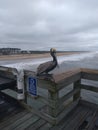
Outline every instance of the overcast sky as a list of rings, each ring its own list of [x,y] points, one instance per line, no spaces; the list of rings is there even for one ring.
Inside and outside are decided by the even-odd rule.
[[[36,50],[48,50],[52,47],[54,47],[58,50],[89,50],[94,51],[98,50],[98,0],[0,0],[0,47],[17,47],[23,49]]]

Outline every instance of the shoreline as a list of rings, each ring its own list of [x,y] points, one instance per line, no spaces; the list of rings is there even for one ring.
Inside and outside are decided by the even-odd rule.
[[[51,53],[46,53],[42,54],[21,54],[7,55],[0,55],[0,60],[12,60],[25,59],[31,59],[44,58],[51,57],[50,54]],[[83,53],[85,52],[60,52],[62,53],[57,53],[57,56],[68,55],[70,55]]]

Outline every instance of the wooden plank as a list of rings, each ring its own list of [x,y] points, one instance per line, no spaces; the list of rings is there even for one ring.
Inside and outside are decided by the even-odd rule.
[[[81,87],[80,89],[81,80],[77,80],[79,81],[74,82],[74,90],[78,90],[78,92],[73,95],[73,101],[78,100],[76,99],[80,98],[80,93],[81,89],[80,91]]]
[[[48,122],[44,121],[46,120],[40,119],[38,120],[34,123],[30,125],[30,126],[25,129],[26,130],[36,130],[42,127],[44,127],[44,125]]]
[[[83,108],[80,112],[79,114],[78,112],[74,118],[74,120],[71,120],[69,124],[63,129],[67,130],[78,130],[78,129],[80,125],[85,119],[86,118],[93,112],[89,109],[85,108]]]
[[[28,98],[27,105],[34,109],[39,111],[46,110],[45,107],[46,109],[46,105],[42,102],[38,101],[40,100],[33,99],[33,100],[30,98]]]
[[[51,124],[55,124],[56,120],[56,118],[51,117],[51,116],[38,110],[32,107],[31,107],[23,102],[24,101],[19,101],[22,106],[31,112],[37,115],[43,119],[51,123]]]
[[[24,116],[29,112],[25,111],[21,111],[23,112],[20,112],[15,115],[11,117],[11,116],[7,119],[3,120],[5,121],[0,122],[0,129],[2,130],[6,128],[8,130],[7,127],[8,129],[9,124],[13,124],[13,122],[14,122],[19,119],[21,119],[19,118]]]
[[[30,120],[28,119],[32,117],[32,113],[28,113],[23,116],[20,116],[18,119],[13,122],[13,118],[12,121],[12,123],[10,123],[5,127],[3,128],[6,130],[13,130],[14,129],[15,130],[16,127],[20,125],[27,120]]]
[[[26,113],[25,112],[22,108],[17,109],[19,108],[15,108],[14,110],[11,108],[13,111],[9,112],[7,112],[9,113],[5,115],[5,118],[1,119],[0,120],[0,125],[1,125],[3,124],[1,123],[6,124],[7,121],[12,119],[13,117],[14,119],[14,116],[22,113],[22,112]],[[1,110],[0,109],[0,111],[1,111]],[[27,114],[27,111],[26,112]],[[1,117],[1,116],[0,115],[0,117]]]
[[[24,101],[27,105],[27,76],[24,75]]]
[[[92,103],[84,100],[80,100],[79,103],[80,105],[88,107],[92,109],[98,109],[98,104]]]
[[[72,69],[72,70],[62,73],[54,75],[53,74],[53,78],[55,82],[56,83],[60,83],[58,82],[62,81],[67,78],[77,74],[82,72],[81,71],[80,69]]]
[[[1,67],[0,69],[0,76],[5,78],[16,79],[16,77],[13,73],[13,70],[9,71],[9,69],[7,70],[1,70]]]
[[[67,106],[67,108],[58,115],[56,123],[57,124],[70,112],[77,106],[80,99],[81,98],[78,99],[70,104],[71,105]]]
[[[38,87],[49,90],[55,92],[56,90],[56,86],[55,82],[50,81],[43,79],[38,79],[37,82]]]
[[[2,85],[3,83],[3,85],[7,83],[9,83],[14,80],[6,78],[3,77],[0,77],[0,85]]]
[[[0,77],[0,90],[3,90],[9,88],[14,88],[16,85],[16,81],[13,79],[4,78]]]
[[[93,115],[89,117],[89,120],[87,126],[86,125],[85,130],[92,130],[94,127],[94,123],[96,119],[96,115],[98,111],[98,110],[94,110],[96,111],[92,114]],[[86,120],[87,120],[87,119],[86,118]]]
[[[58,82],[57,83],[56,88],[57,86],[57,90],[60,90],[65,87],[69,85],[70,84],[71,84],[76,81],[80,79],[81,77],[81,73],[77,73],[75,74],[71,75],[73,76],[67,77],[64,79]]]
[[[88,118],[91,115],[93,114],[93,111],[91,109],[87,108],[86,109],[83,107],[84,110],[85,110],[85,114],[82,114],[81,117],[78,118],[78,120],[76,122],[78,122],[79,123],[74,126],[74,129],[78,129],[81,130],[81,126],[82,126],[82,128],[84,130],[84,128],[83,128],[84,126],[81,125],[84,123],[86,118]],[[86,110],[87,109],[87,110]],[[86,125],[86,124],[85,124]]]
[[[81,72],[81,78],[86,79],[98,81],[98,70],[92,69],[88,69],[82,68],[81,70],[82,74]]]
[[[4,89],[6,90],[2,90],[2,94],[3,93],[6,95],[11,96],[9,97],[13,98],[17,100],[17,92],[10,89]]]
[[[53,100],[54,104],[51,102],[48,103],[52,105],[53,105],[53,108],[49,107],[48,106],[49,111],[49,115],[55,118],[57,117],[58,111],[58,105],[59,93],[58,92],[54,92],[48,91],[48,99]],[[51,104],[51,103],[52,103],[53,104]]]
[[[62,103],[70,98],[75,94],[80,91],[79,87],[78,89],[73,90],[68,93],[62,97],[58,100],[58,104],[61,105]]]
[[[96,122],[98,119],[98,115],[96,115],[91,123],[90,127],[86,130],[98,130],[98,124],[96,127]]]
[[[23,122],[19,125],[17,125],[14,129],[14,127],[10,129],[19,130],[24,130],[34,123],[39,120],[39,117],[34,115],[34,116],[31,117]]]
[[[16,92],[14,91],[9,89],[8,90],[3,90],[2,92],[0,91],[0,95],[1,97],[4,97],[4,100],[5,100],[10,103],[16,104],[17,103],[18,106],[20,105],[18,104],[18,100],[14,98],[12,98],[14,96],[15,97]],[[10,94],[10,92],[14,92],[14,93]],[[9,96],[8,93],[10,94]],[[9,90],[9,91],[8,90]],[[8,91],[8,92],[7,92]],[[6,93],[7,93],[7,94]],[[11,95],[11,96],[10,96]]]
[[[91,80],[98,81],[98,74],[91,74],[93,73],[89,74],[91,73],[82,72],[81,78]]]
[[[61,126],[62,130],[67,130],[66,127],[70,126],[71,122],[74,122],[75,118],[77,118],[78,115],[80,115],[84,110],[82,106],[78,105],[73,109],[73,111],[72,111],[68,114],[68,116],[65,118],[66,120],[64,122],[63,125]],[[77,122],[76,123],[77,123]],[[74,123],[75,124],[75,123]],[[73,127],[72,128],[73,128]]]
[[[42,96],[38,95],[39,96],[35,98],[27,92],[27,94],[25,94],[33,100],[36,100],[38,102],[42,102],[46,105],[52,108],[54,108],[56,107],[52,104],[56,104],[54,103],[56,102],[50,99],[48,99]]]
[[[81,72],[86,73],[94,74],[98,74],[98,69],[91,69],[85,68],[81,68]]]
[[[83,108],[81,106],[77,106],[79,107],[75,107],[70,113],[67,113],[69,114],[62,119],[64,120],[61,120],[61,122],[55,126],[52,127],[51,130],[63,130],[73,119],[74,121],[74,119],[78,113],[80,113]]]
[[[28,70],[24,70],[24,73],[26,77],[31,76],[36,76],[36,72]]]
[[[39,128],[38,130],[51,130],[51,126],[47,123],[46,124]]]
[[[96,87],[88,85],[81,84],[80,87],[81,85],[81,89],[84,89],[95,92],[98,92],[98,87]]]

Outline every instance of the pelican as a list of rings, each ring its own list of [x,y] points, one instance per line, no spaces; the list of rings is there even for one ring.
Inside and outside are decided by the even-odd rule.
[[[50,50],[50,54],[53,58],[53,60],[51,61],[46,62],[39,65],[37,69],[37,76],[39,76],[43,74],[48,74],[48,72],[52,71],[58,64],[56,56],[56,49],[52,48]]]

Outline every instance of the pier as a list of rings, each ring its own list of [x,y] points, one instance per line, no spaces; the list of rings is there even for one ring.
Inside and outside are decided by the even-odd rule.
[[[85,96],[88,91],[92,93],[93,91],[93,96],[98,93],[98,87],[92,84],[93,81],[98,81],[98,70],[84,68],[71,70],[70,71],[59,74],[54,75],[50,78],[44,77],[46,76],[36,77],[35,72],[24,70],[24,89],[23,87],[24,95],[24,99],[22,100],[17,100],[17,93],[20,93],[17,89],[17,76],[13,73],[11,69],[2,69],[0,72],[1,76],[0,79],[2,82],[0,85],[0,94],[3,99],[9,104],[11,103],[13,105],[13,109],[9,111],[6,110],[6,115],[5,113],[4,117],[0,118],[0,129],[9,130],[20,130],[18,129],[25,130],[78,130],[98,130],[98,100],[96,100],[96,102],[91,101],[90,98],[86,99]],[[37,85],[35,89],[29,91],[30,83],[29,85],[29,80],[32,80],[30,79],[35,79],[36,85]],[[85,92],[84,96],[83,92]],[[4,105],[2,104],[4,103],[0,104],[0,105]]]

